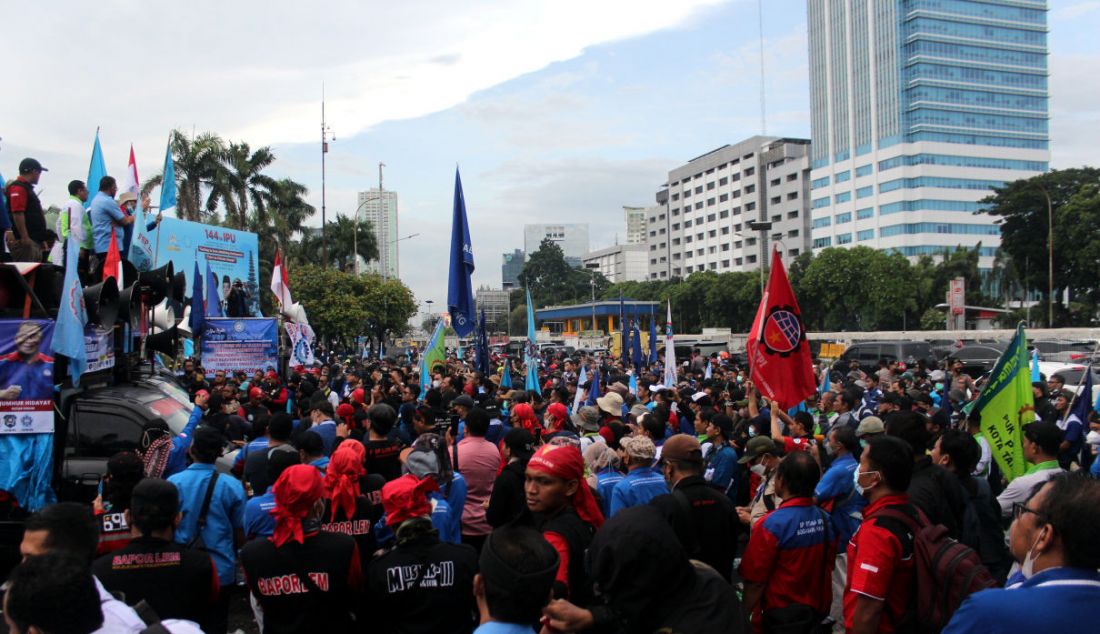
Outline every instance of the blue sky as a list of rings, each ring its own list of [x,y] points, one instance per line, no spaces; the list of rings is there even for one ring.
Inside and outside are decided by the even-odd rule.
[[[420,299],[444,303],[454,167],[461,166],[476,262],[475,284],[500,285],[500,254],[521,246],[524,222],[590,222],[592,247],[608,246],[623,235],[622,205],[648,205],[669,170],[702,153],[760,132],[758,16],[753,0],[472,0],[466,3],[426,0],[410,3],[334,0],[319,5],[305,20],[294,0],[230,3],[196,0],[185,9],[127,0],[108,0],[106,10],[73,0],[28,5],[26,20],[48,32],[130,33],[129,38],[105,36],[89,47],[42,46],[32,30],[6,38],[13,50],[41,51],[20,80],[22,92],[37,98],[0,100],[0,171],[10,176],[22,156],[35,155],[53,169],[41,185],[44,202],[60,202],[68,179],[84,177],[95,127],[100,124],[109,171],[122,173],[130,143],[134,143],[143,179],[157,172],[168,129],[215,131],[227,138],[272,145],[278,157],[271,173],[295,178],[311,188],[310,201],[320,209],[319,119],[321,83],[326,85],[330,125],[337,136],[328,157],[328,217],[354,212],[357,191],[376,185],[378,161],[386,162],[385,184],[400,195],[400,234],[421,233],[401,246],[401,276]],[[1100,147],[1100,41],[1100,0],[1055,0],[1050,16],[1053,166],[1096,164],[1094,148]],[[764,6],[767,130],[772,136],[809,136],[805,1],[766,0]]]

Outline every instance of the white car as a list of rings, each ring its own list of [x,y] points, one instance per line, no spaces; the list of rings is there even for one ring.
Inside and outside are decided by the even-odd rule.
[[[1039,369],[1044,381],[1054,374],[1060,374],[1065,380],[1066,388],[1077,392],[1085,371],[1088,366],[1080,364],[1070,364],[1039,361]],[[1095,403],[1100,390],[1100,369],[1092,366],[1092,375],[1093,391],[1090,402]]]

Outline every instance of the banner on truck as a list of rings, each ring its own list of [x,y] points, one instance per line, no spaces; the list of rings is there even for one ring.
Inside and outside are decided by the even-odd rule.
[[[207,318],[204,323],[201,338],[201,359],[203,367],[211,377],[214,371],[221,370],[229,372],[244,371],[251,374],[257,371],[278,370],[278,326],[275,318],[251,318],[245,319],[223,318]]]
[[[54,414],[53,399],[55,379],[52,345],[54,322],[49,320],[27,319],[0,319],[0,435],[39,433],[52,433],[54,429]]]
[[[90,324],[85,327],[84,336],[87,364],[85,372],[88,373],[113,368],[115,363],[113,330],[103,329],[95,325]]]
[[[156,251],[156,266],[160,267],[172,260],[175,272],[183,272],[187,278],[186,289],[193,289],[192,276],[197,262],[201,271],[205,271],[207,263],[219,282],[213,291],[221,304],[222,314],[226,314],[226,302],[234,280],[240,279],[248,295],[248,316],[260,316],[260,297],[257,234],[166,217],[161,221],[159,242]]]

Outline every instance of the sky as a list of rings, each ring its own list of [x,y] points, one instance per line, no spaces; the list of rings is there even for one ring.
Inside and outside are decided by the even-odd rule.
[[[4,34],[0,51],[9,63],[8,94],[0,103],[0,174],[14,178],[20,158],[34,156],[50,169],[39,185],[44,204],[62,202],[69,179],[84,178],[97,126],[110,172],[121,176],[133,143],[142,180],[160,172],[169,130],[219,133],[225,139],[271,146],[277,157],[270,175],[291,177],[308,186],[317,213],[309,224],[321,224],[320,125],[322,86],[333,140],[327,157],[326,218],[355,213],[357,192],[377,185],[378,162],[385,162],[385,187],[399,193],[399,235],[420,234],[400,243],[400,275],[419,300],[444,305],[455,168],[461,171],[476,266],[474,286],[500,287],[501,254],[522,247],[525,222],[589,222],[592,249],[608,246],[626,237],[622,206],[649,206],[669,170],[715,148],[758,134],[809,138],[809,97],[805,0],[763,1],[765,119],[760,119],[760,17],[754,0],[494,0],[389,2],[353,0],[314,3],[201,0],[171,4],[123,0],[94,3],[64,0],[22,5],[23,31]],[[1054,0],[1050,16],[1053,167],[1095,165],[1100,138],[1100,37],[1100,0]]]

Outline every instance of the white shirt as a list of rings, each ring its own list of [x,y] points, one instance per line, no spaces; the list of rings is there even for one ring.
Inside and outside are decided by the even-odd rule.
[[[145,629],[146,625],[134,610],[121,601],[114,598],[104,587],[98,579],[93,576],[100,599],[103,618],[103,626],[92,634],[116,634],[129,632],[138,633]]]
[[[62,239],[61,224],[62,218],[67,212],[70,216],[69,229],[71,234],[78,245],[83,245],[86,236],[83,222],[85,211],[84,207],[80,201],[70,197],[66,202],[58,217],[56,234]]]
[[[1007,518],[1011,516],[1014,502],[1025,503],[1031,497],[1034,487],[1038,484],[1046,482],[1057,474],[1062,472],[1062,468],[1041,469],[1032,473],[1019,476],[1010,482],[1006,488],[997,498],[1003,517]]]

